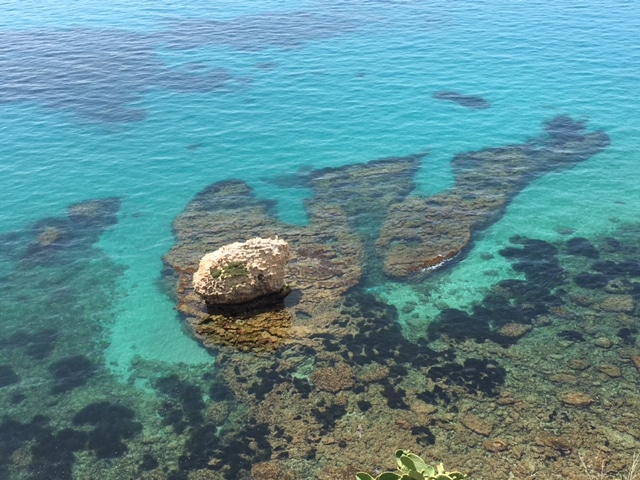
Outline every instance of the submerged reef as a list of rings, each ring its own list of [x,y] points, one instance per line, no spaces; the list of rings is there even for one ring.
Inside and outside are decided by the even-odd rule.
[[[492,148],[457,155],[452,162],[455,184],[447,190],[431,197],[410,196],[390,209],[376,244],[379,253],[384,259],[384,272],[391,277],[403,277],[436,267],[460,254],[469,246],[474,234],[499,219],[512,199],[528,184],[536,178],[549,172],[567,169],[602,151],[609,143],[609,136],[601,131],[584,133],[585,125],[566,116],[558,116],[545,124],[545,134],[523,144]]]
[[[305,342],[311,333],[325,331],[338,314],[343,294],[366,279],[367,284],[374,284],[386,277],[407,277],[436,267],[468,250],[476,233],[500,218],[509,202],[532,180],[550,171],[569,168],[599,152],[608,144],[609,138],[604,132],[584,133],[585,124],[560,115],[546,123],[544,134],[523,144],[493,148],[457,155],[453,160],[454,186],[430,198],[413,194],[413,178],[425,154],[377,160],[367,163],[315,170],[300,175],[296,184],[311,189],[314,194],[304,203],[310,220],[307,226],[287,225],[277,219],[271,201],[255,199],[249,186],[236,179],[212,184],[197,195],[174,221],[176,245],[164,258],[167,275],[177,275],[178,308],[196,335],[206,346],[237,345],[243,349],[274,350],[283,342]],[[277,233],[288,242],[291,256],[285,281],[294,290],[283,307],[272,311],[245,312],[241,315],[211,315],[202,299],[195,295],[191,283],[200,258],[206,253],[238,240],[257,236],[273,238]]]
[[[342,295],[334,320],[321,330],[308,329],[308,338],[284,342],[274,355],[256,355],[227,348],[219,349],[208,400],[203,400],[203,390],[175,376],[160,378],[155,387],[168,399],[161,415],[174,432],[187,438],[179,458],[179,473],[185,478],[199,474],[221,479],[308,478],[327,480],[347,477],[364,468],[384,470],[392,465],[380,462],[391,445],[400,445],[441,459],[482,480],[488,470],[495,479],[562,476],[571,480],[585,478],[579,455],[598,465],[606,459],[606,472],[613,476],[627,468],[640,439],[640,405],[637,393],[640,363],[640,337],[637,326],[640,309],[640,271],[635,260],[640,251],[638,226],[588,241],[599,253],[584,255],[574,246],[587,244],[577,236],[553,242],[516,236],[500,252],[524,278],[501,281],[468,311],[446,311],[430,325],[424,318],[425,339],[409,340],[403,333],[396,308],[382,302],[359,284]],[[579,273],[600,272],[612,288],[594,289],[578,285],[574,280]],[[311,318],[295,315],[294,323],[312,322]]]
[[[164,258],[169,275],[177,274],[178,310],[183,313],[197,338],[210,348],[222,344],[239,346],[243,349],[274,350],[284,341],[307,341],[310,332],[326,330],[339,313],[342,295],[360,282],[365,264],[365,238],[358,233],[367,229],[369,224],[378,225],[390,205],[407,195],[413,188],[413,175],[419,164],[420,156],[385,159],[341,169],[322,169],[314,172],[305,180],[318,194],[306,202],[310,222],[308,226],[292,226],[279,221],[270,202],[256,199],[248,185],[236,180],[215,183],[196,195],[174,222],[177,244]],[[202,255],[237,240],[239,236],[250,238],[256,236],[267,238],[278,235],[288,243],[290,252],[285,281],[292,289],[282,308],[263,311],[250,308],[246,315],[211,315],[204,301],[192,290],[192,278]]]
[[[431,264],[428,260],[453,250],[464,253],[479,231],[499,218],[507,204],[528,182],[549,171],[569,167],[599,151],[609,142],[604,132],[584,133],[584,124],[560,116],[546,124],[544,135],[525,144],[460,155],[454,160],[455,186],[433,199],[412,194],[413,178],[423,155],[379,160],[364,164],[305,172],[298,181],[314,193],[306,202],[309,225],[289,226],[277,219],[272,201],[257,199],[243,181],[216,182],[198,194],[175,220],[176,246],[164,257],[167,278],[175,279],[177,307],[197,338],[216,352],[215,374],[205,374],[212,385],[190,386],[177,377],[159,379],[157,387],[166,398],[162,414],[166,426],[186,439],[175,470],[167,478],[274,478],[346,479],[360,470],[386,469],[389,445],[398,445],[439,458],[480,479],[487,470],[496,479],[561,476],[575,480],[585,477],[577,453],[588,452],[596,462],[608,455],[607,472],[621,473],[640,440],[640,406],[636,392],[640,347],[637,323],[640,300],[637,227],[602,238],[571,237],[555,243],[514,235],[501,251],[519,277],[499,282],[468,310],[444,309],[438,318],[421,319],[422,334],[404,335],[397,310],[373,295],[385,274],[402,277]],[[191,281],[201,255],[238,239],[279,234],[289,244],[291,255],[285,281],[293,287],[280,310],[256,314],[210,317],[204,301],[193,292]],[[584,280],[585,275],[597,275],[599,288]],[[391,238],[392,221],[401,228]],[[400,259],[397,244],[406,252]]]
[[[171,92],[219,92],[233,80],[229,71],[219,65],[186,63],[177,68],[164,62],[158,50],[189,50],[211,45],[221,46],[241,51],[254,51],[272,48],[297,48],[310,41],[338,36],[359,28],[363,21],[327,14],[316,14],[301,11],[282,13],[267,13],[241,16],[224,21],[203,19],[174,17],[165,21],[162,29],[152,33],[146,33],[115,28],[86,28],[8,30],[0,32],[0,104],[12,102],[35,102],[51,109],[66,111],[92,121],[111,123],[143,121],[147,112],[136,104],[152,89],[159,89]]]
[[[120,388],[115,381],[102,391],[95,387],[102,382],[108,382],[100,347],[105,342],[105,328],[112,320],[113,303],[117,298],[117,284],[125,269],[111,260],[96,244],[106,230],[116,224],[120,201],[115,197],[86,200],[69,206],[65,215],[40,219],[22,229],[0,235],[0,254],[3,258],[3,291],[0,297],[0,398],[0,478],[68,480],[75,478],[98,478],[94,475],[83,476],[77,469],[80,451],[101,458],[108,458],[124,453],[127,448],[122,439],[130,440],[139,431],[135,428],[126,429],[102,410],[97,414],[105,416],[92,432],[86,426],[73,424],[72,419],[87,401],[97,401],[94,396],[104,397],[106,390],[117,396]]]

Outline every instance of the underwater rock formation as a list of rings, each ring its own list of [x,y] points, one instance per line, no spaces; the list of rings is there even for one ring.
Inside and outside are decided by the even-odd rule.
[[[391,207],[376,244],[379,254],[384,257],[384,272],[391,277],[403,277],[436,267],[460,254],[469,245],[474,233],[498,220],[511,200],[531,181],[545,173],[569,168],[603,150],[609,143],[609,137],[603,132],[584,133],[585,124],[560,115],[545,124],[546,133],[538,138],[519,145],[484,149],[480,151],[460,154],[453,159],[452,165],[456,183],[447,190],[431,197],[411,196]]]
[[[168,273],[177,274],[178,310],[185,315],[196,336],[207,346],[231,344],[247,349],[273,350],[284,341],[306,341],[310,334],[325,330],[338,315],[343,293],[359,283],[364,271],[370,283],[383,274],[392,277],[406,277],[438,266],[464,252],[471,244],[474,234],[499,219],[509,203],[528,183],[547,172],[568,168],[601,151],[610,141],[604,132],[584,133],[585,123],[559,115],[546,123],[544,135],[523,144],[493,148],[457,155],[453,160],[454,186],[430,198],[412,194],[414,177],[425,154],[376,160],[367,163],[317,170],[303,174],[297,183],[313,190],[313,196],[304,202],[310,223],[305,226],[286,225],[275,217],[273,202],[255,199],[246,183],[236,180],[215,183],[198,194],[174,222],[176,245],[164,258]],[[255,305],[239,313],[211,312],[190,286],[200,258],[205,254],[244,237],[272,237],[278,232],[289,245],[291,256],[285,281],[294,288],[285,305],[269,312]]]
[[[284,289],[285,265],[289,257],[289,248],[287,242],[278,238],[272,239],[265,239],[257,237],[244,242],[236,242],[222,247],[214,252],[206,254],[200,261],[198,270],[194,273],[193,282],[195,292],[203,298],[208,305],[226,304],[243,304],[268,295],[279,294]]]
[[[365,264],[365,243],[374,240],[389,207],[401,200],[414,189],[413,178],[423,155],[383,159],[364,164],[318,170],[311,173],[304,181],[316,194],[304,204],[310,221],[307,226],[287,225],[276,218],[272,202],[255,198],[249,186],[237,179],[214,183],[196,195],[174,222],[175,246],[164,258],[169,274],[177,274],[178,311],[182,313],[196,336],[205,346],[234,345],[242,349],[273,350],[284,341],[307,341],[310,333],[326,330],[339,314],[344,292],[359,284]],[[290,255],[285,278],[292,291],[285,301],[286,308],[262,310],[251,307],[247,311],[231,315],[213,314],[192,288],[192,278],[202,255],[235,241],[238,236],[271,238],[278,233],[289,245]]]
[[[558,471],[583,472],[570,448],[596,452],[600,445],[610,445],[617,471],[623,471],[626,452],[633,452],[637,446],[639,401],[635,385],[640,358],[636,327],[639,309],[621,308],[632,296],[636,306],[640,300],[638,227],[621,237],[588,238],[590,244],[572,238],[556,243],[514,235],[500,253],[520,276],[500,281],[467,311],[449,309],[428,323],[418,319],[426,338],[408,339],[396,308],[375,297],[376,269],[383,267],[375,243],[381,226],[397,206],[411,202],[412,177],[419,159],[406,158],[311,172],[304,179],[314,195],[306,202],[310,223],[306,226],[285,225],[272,214],[272,203],[254,198],[248,185],[237,181],[216,183],[199,194],[175,221],[177,244],[164,260],[179,276],[179,307],[198,339],[217,350],[214,385],[195,389],[176,381],[164,381],[163,395],[170,397],[161,410],[165,422],[188,437],[178,461],[181,476],[195,476],[199,469],[216,469],[222,479],[276,474],[284,478],[348,478],[350,468],[377,465],[391,442],[444,459],[475,475],[474,465],[489,465],[496,478],[523,478],[535,470],[547,477]],[[191,277],[203,252],[221,246],[235,235],[271,235],[283,231],[292,253],[284,281],[295,286],[280,310],[242,317],[207,314],[205,302],[192,291]],[[604,276],[603,291],[573,281],[582,272]],[[278,349],[273,356],[245,354],[243,350],[268,351]],[[491,221],[503,211],[481,210]],[[549,436],[550,428],[563,432],[561,437]],[[246,423],[235,425],[228,419],[241,417]],[[221,344],[233,345],[242,350],[217,348]],[[212,405],[201,395],[208,387]],[[555,153],[558,168],[565,153]],[[519,446],[536,444],[534,451]],[[523,182],[540,174],[535,170]],[[598,339],[611,339],[606,347]],[[424,220],[416,213],[415,223]]]
[[[87,200],[69,206],[67,210],[67,217],[51,217],[40,220],[30,227],[29,232],[30,239],[25,249],[21,244],[17,248],[24,263],[40,263],[55,262],[62,251],[82,248],[95,243],[102,232],[117,223],[117,215],[121,201],[117,196],[104,198]]]

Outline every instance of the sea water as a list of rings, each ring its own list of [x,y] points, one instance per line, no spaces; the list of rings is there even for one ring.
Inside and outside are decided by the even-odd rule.
[[[51,395],[48,381],[41,377],[55,358],[90,353],[104,364],[93,366],[116,383],[133,382],[144,396],[147,374],[140,369],[212,368],[216,360],[191,337],[174,310],[174,301],[161,286],[162,257],[173,245],[172,221],[199,190],[214,182],[232,178],[246,181],[260,198],[277,200],[279,219],[299,226],[307,223],[304,201],[312,192],[304,188],[282,188],[276,180],[302,172],[427,151],[417,174],[415,194],[433,195],[454,184],[450,164],[455,154],[496,146],[521,143],[540,134],[543,122],[561,113],[586,122],[589,130],[604,130],[612,140],[606,150],[571,169],[537,178],[511,202],[501,219],[477,235],[473,248],[451,267],[419,282],[387,281],[368,286],[369,291],[400,310],[407,300],[419,304],[420,321],[399,318],[410,337],[412,328],[425,329],[442,308],[468,309],[502,279],[521,277],[499,253],[514,234],[554,242],[570,231],[586,239],[613,232],[617,226],[637,220],[640,191],[637,66],[640,62],[640,9],[632,2],[610,0],[541,2],[487,0],[480,2],[350,0],[340,1],[175,2],[161,1],[103,3],[83,0],[42,5],[37,2],[4,2],[0,7],[0,229],[3,238],[0,364],[12,365],[12,355],[25,346],[48,325],[67,340],[55,347],[49,360],[26,357],[11,367],[21,379],[1,387],[6,414],[22,423],[20,402],[11,400],[22,385],[42,402]],[[108,227],[78,256],[26,272],[18,253],[32,226],[43,219],[65,218],[67,207],[87,199],[119,197],[117,223]],[[482,96],[491,108],[473,109],[432,97],[440,89]],[[41,478],[26,465],[23,473],[11,466],[14,478]],[[68,285],[58,306],[49,284]],[[59,323],[41,318],[51,312],[76,316]],[[66,330],[83,323],[84,338],[76,338]]]

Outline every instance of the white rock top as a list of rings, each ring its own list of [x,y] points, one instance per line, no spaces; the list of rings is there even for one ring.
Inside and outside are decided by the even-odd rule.
[[[240,304],[248,302],[265,295],[279,292],[285,287],[284,276],[285,265],[289,258],[289,247],[287,242],[278,238],[268,239],[257,237],[244,242],[235,242],[203,256],[193,277],[194,290],[209,304]]]

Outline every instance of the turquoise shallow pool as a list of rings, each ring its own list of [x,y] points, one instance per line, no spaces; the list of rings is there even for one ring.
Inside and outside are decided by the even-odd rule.
[[[544,475],[581,476],[578,452],[610,452],[611,473],[622,471],[640,442],[635,359],[640,353],[640,291],[635,269],[611,268],[637,261],[636,233],[640,200],[640,132],[637,124],[640,52],[640,9],[631,2],[595,0],[589,2],[437,1],[342,1],[176,2],[82,1],[41,6],[36,2],[6,2],[0,6],[0,373],[0,477],[20,479],[159,478],[272,478],[270,468],[283,478],[351,478],[349,468],[385,468],[395,447],[412,446],[484,479],[483,462],[495,469],[495,478],[524,478],[526,461]],[[305,205],[315,192],[297,181],[313,171],[426,152],[415,173],[413,195],[426,197],[445,192],[455,184],[452,159],[460,153],[525,143],[543,134],[544,123],[562,114],[610,137],[608,147],[572,167],[536,177],[485,227],[477,230],[464,254],[431,274],[398,279],[367,271],[356,288],[361,316],[367,317],[365,302],[376,302],[404,341],[438,351],[456,351],[457,359],[433,356],[429,361],[463,365],[469,358],[496,361],[505,374],[490,390],[467,390],[439,398],[420,395],[443,379],[428,367],[374,353],[370,364],[355,361],[353,354],[335,358],[329,339],[316,351],[285,351],[274,360],[223,353],[222,363],[194,339],[175,309],[171,281],[164,278],[162,257],[174,246],[172,223],[196,194],[212,183],[233,179],[245,181],[259,199],[275,200],[277,218],[294,229],[310,223]],[[515,244],[540,257],[554,252],[514,238],[542,240],[557,249],[563,274],[551,290],[555,299],[527,297],[527,302],[540,303],[538,316],[486,319],[492,293],[501,281],[520,278],[532,290],[537,277],[504,251]],[[486,320],[489,330],[505,323],[527,325],[522,340],[494,345],[491,335],[455,334]],[[282,417],[286,425],[264,420],[257,404],[271,401],[274,412],[298,401],[316,401],[310,420]],[[322,389],[318,374],[346,363],[356,384]],[[388,441],[365,433],[387,423],[407,422],[406,437],[392,433]],[[603,266],[583,250],[572,254],[572,237],[593,245]],[[488,407],[515,392],[512,414]],[[498,436],[508,444],[501,457],[482,443]],[[590,396],[587,406],[565,401],[567,391]],[[570,418],[562,423],[526,423],[526,411],[536,418]],[[99,209],[98,218],[74,217],[74,209]],[[469,415],[495,426],[490,434],[468,420]],[[578,358],[590,364],[585,370],[561,367]],[[384,371],[376,381],[365,380],[374,363]],[[576,441],[589,421],[599,433]],[[456,440],[467,428],[478,440]],[[624,281],[624,290],[613,291],[609,280]],[[236,457],[237,445],[258,444]],[[625,419],[624,432],[607,415]],[[405,396],[407,408],[388,400]],[[230,383],[228,372],[249,386]],[[284,375],[285,359],[297,366]],[[579,277],[586,271],[608,278]],[[253,431],[242,422],[255,417]],[[519,393],[520,381],[532,390]],[[568,443],[560,449],[550,438]]]

